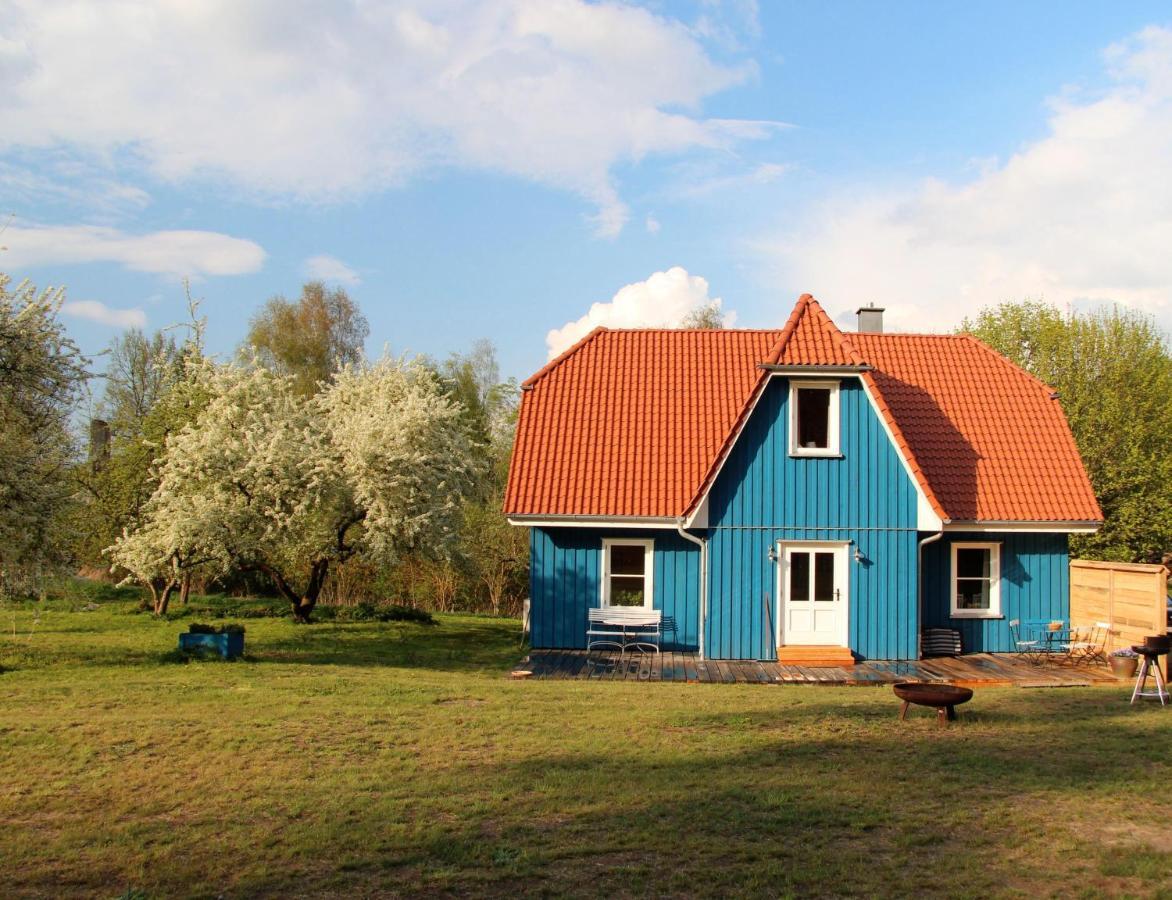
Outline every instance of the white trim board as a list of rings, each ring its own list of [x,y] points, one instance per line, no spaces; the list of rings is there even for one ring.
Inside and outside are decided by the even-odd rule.
[[[950,619],[1002,619],[1001,602],[1001,583],[1002,579],[1001,560],[1001,542],[992,541],[980,542],[953,541],[950,545],[950,595],[949,599]],[[989,606],[985,609],[958,609],[957,604],[957,556],[960,549],[986,550],[990,555],[990,574],[988,578]],[[966,580],[985,580],[984,578]]]
[[[600,558],[601,571],[599,604],[602,609],[610,606],[610,549],[614,546],[642,546],[644,550],[644,596],[643,609],[654,609],[654,539],[646,538],[603,538]]]
[[[789,456],[797,458],[841,458],[841,407],[840,403],[841,379],[824,379],[802,378],[794,376],[789,378],[787,403],[788,407],[787,443]],[[827,446],[823,448],[803,447],[797,442],[799,427],[799,406],[798,393],[802,390],[829,390],[827,413]]]
[[[676,529],[677,520],[672,518],[563,516],[511,515],[506,517],[508,524],[517,526],[551,528],[558,527],[591,527],[613,529]]]
[[[1063,521],[978,521],[962,522],[954,520],[943,526],[944,532],[996,533],[1007,532],[1030,533],[1073,533],[1088,534],[1097,532],[1101,526],[1100,523],[1091,522]]]

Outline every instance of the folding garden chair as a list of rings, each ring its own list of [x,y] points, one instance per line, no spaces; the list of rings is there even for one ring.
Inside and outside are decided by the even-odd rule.
[[[1096,663],[1106,664],[1105,646],[1111,623],[1105,622],[1097,622],[1090,626],[1084,626],[1072,631],[1069,647],[1072,663],[1077,664],[1083,664],[1090,665]]]
[[[1019,619],[1012,619],[1008,624],[1012,641],[1014,648],[1014,652],[1034,665],[1040,665],[1047,652],[1043,643],[1040,639],[1029,639],[1028,634],[1024,635],[1021,629],[1021,623]]]

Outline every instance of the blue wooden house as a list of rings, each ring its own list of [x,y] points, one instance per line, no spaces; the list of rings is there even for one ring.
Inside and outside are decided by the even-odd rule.
[[[525,382],[505,506],[510,523],[531,528],[531,635],[534,648],[585,648],[589,608],[631,604],[661,610],[667,631],[663,646],[719,659],[825,660],[836,665],[855,659],[915,659],[926,627],[959,630],[965,651],[1008,651],[1010,620],[1068,617],[1068,535],[1097,529],[1101,513],[1055,392],[971,336],[882,333],[882,310],[862,309],[859,332],[842,333],[813,298],[805,295],[781,330],[595,330]]]

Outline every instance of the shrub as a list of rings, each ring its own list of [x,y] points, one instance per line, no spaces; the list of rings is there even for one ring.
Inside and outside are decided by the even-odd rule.
[[[389,603],[360,603],[352,606],[334,607],[320,607],[317,612],[321,613],[328,609],[332,612],[322,617],[344,622],[378,621],[383,622],[402,621],[433,626],[437,622],[432,615],[426,611]]]

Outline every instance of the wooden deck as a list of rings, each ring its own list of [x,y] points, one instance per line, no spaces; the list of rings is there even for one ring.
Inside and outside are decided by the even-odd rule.
[[[622,661],[616,652],[534,650],[515,667],[533,672],[532,678],[613,681],[645,681],[695,683],[812,684],[861,686],[889,684],[900,681],[932,681],[968,686],[1062,687],[1120,683],[1105,666],[1033,665],[1012,655],[970,654],[954,658],[938,658],[916,661],[866,661],[850,667],[814,668],[751,660],[698,660],[695,653],[630,654]]]

